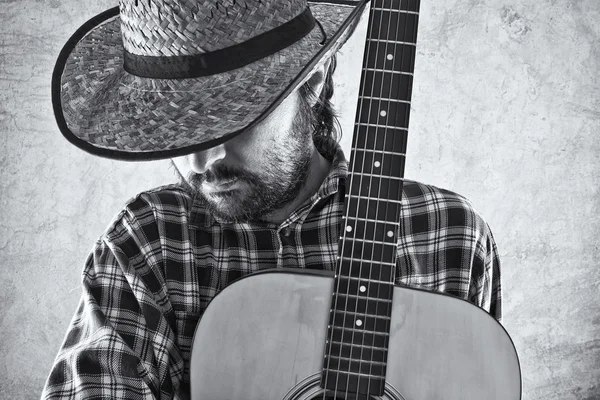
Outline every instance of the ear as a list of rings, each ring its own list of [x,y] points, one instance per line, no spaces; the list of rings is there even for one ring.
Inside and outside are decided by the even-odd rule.
[[[316,95],[316,98],[310,98],[309,103],[312,108],[315,105],[323,90],[329,68],[331,61],[330,57],[327,60],[321,63],[314,69],[307,82],[311,87]]]

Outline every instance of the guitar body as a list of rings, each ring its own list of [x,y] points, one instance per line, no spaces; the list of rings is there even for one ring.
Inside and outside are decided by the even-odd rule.
[[[330,391],[326,396],[320,386],[334,278],[331,274],[300,270],[271,270],[246,277],[231,284],[214,298],[197,327],[191,359],[191,395],[194,400],[263,400],[353,399],[342,390],[335,398]],[[521,398],[521,379],[518,358],[512,341],[501,325],[485,311],[466,301],[447,295],[396,286],[394,288],[384,395],[373,399],[416,400],[463,400],[467,399],[516,400]]]

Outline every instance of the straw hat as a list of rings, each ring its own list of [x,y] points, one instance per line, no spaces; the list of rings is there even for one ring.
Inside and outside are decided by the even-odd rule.
[[[53,75],[52,92],[54,111],[60,130],[69,141],[87,152],[108,158],[128,160],[147,160],[174,157],[216,146],[260,122],[286,97],[307,80],[311,72],[338,49],[347,39],[366,8],[367,0],[355,2],[334,0],[327,3],[294,0],[121,0],[120,5],[89,20],[71,37],[60,53]]]

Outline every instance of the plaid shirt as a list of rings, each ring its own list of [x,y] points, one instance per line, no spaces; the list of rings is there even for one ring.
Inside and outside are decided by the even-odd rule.
[[[331,171],[317,192],[280,224],[261,222],[230,224],[221,223],[208,214],[201,202],[177,185],[166,186],[142,193],[129,202],[98,241],[88,259],[83,272],[83,295],[42,394],[42,398],[185,399],[189,392],[189,360],[195,327],[209,301],[221,290],[235,279],[260,269],[288,267],[332,270],[335,266],[344,200],[340,185],[345,182],[348,166],[339,147],[333,155]],[[450,294],[466,299],[483,308],[499,320],[501,316],[500,264],[493,236],[488,226],[465,198],[446,190],[406,180],[404,184],[397,255],[397,282]]]

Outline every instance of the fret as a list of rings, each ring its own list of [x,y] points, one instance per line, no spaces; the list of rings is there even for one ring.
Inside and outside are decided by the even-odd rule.
[[[366,284],[370,283],[393,284],[393,281],[382,279],[381,279],[367,278],[369,279],[357,277],[345,275],[341,275],[340,278],[354,280],[358,281],[360,283]],[[375,299],[373,300],[377,300],[379,299]]]
[[[384,360],[387,355],[387,349],[384,349],[372,346],[364,345],[356,345],[337,342],[328,342],[330,345],[328,351],[329,354],[335,355],[346,358],[364,358],[376,360]]]
[[[378,101],[383,100],[393,102],[399,102],[407,104],[410,104],[411,102],[406,100],[402,100],[389,98],[376,97],[368,96],[361,96],[361,99],[376,100]]]
[[[350,294],[362,295],[366,298],[381,299],[391,299],[390,294],[395,286],[393,282],[382,281],[378,283],[373,282],[367,283],[366,281],[360,282],[356,280],[350,280],[339,277],[337,281],[335,282],[336,292],[341,295]],[[364,292],[361,292],[361,287],[364,287]]]
[[[399,13],[404,13],[408,14],[419,15],[419,13],[415,11],[400,10],[384,8],[374,7],[372,7],[371,10],[386,11],[394,12]]]
[[[345,326],[351,327],[355,326],[359,328],[366,328],[371,325],[373,328],[367,330],[377,330],[382,331],[389,323],[391,319],[388,315],[368,315],[364,313],[344,310],[333,310],[332,313],[334,325],[347,327]],[[363,325],[355,325],[357,320],[362,321]],[[385,308],[391,310],[391,308],[387,307]]]
[[[400,153],[393,153],[390,151],[384,151],[359,148],[354,148],[351,155],[348,169],[351,175],[364,176],[373,175],[379,177],[388,177],[391,179],[403,179],[402,174],[404,170],[403,166],[406,158],[404,154]]]
[[[389,221],[385,220],[381,220],[365,218],[361,218],[352,216],[342,216],[342,219],[350,219],[365,222],[370,222],[376,224],[390,223]],[[396,266],[393,263],[389,265]]]
[[[398,73],[403,73],[412,75],[414,72],[414,62],[416,54],[416,47],[405,42],[388,38],[381,38],[375,39],[373,38],[369,40],[372,43],[367,43],[367,48],[371,47],[373,51],[370,51],[367,55],[366,61],[363,65],[363,68],[367,68],[388,70],[392,70]],[[393,59],[388,59],[390,54]]]
[[[395,274],[395,267],[387,265],[381,266],[378,268],[371,268],[371,265],[359,265],[358,263],[349,261],[344,259],[338,267],[337,273],[338,275],[355,279],[360,279],[365,282],[374,281],[390,282],[393,283],[396,281],[394,274]],[[358,294],[361,298],[365,296]]]
[[[379,201],[388,203],[392,203],[400,205],[402,204],[401,200],[387,199],[382,199],[375,197],[363,196],[359,196],[351,194],[349,194],[346,196],[353,198],[364,200],[370,199],[372,201]],[[374,217],[369,217],[370,220]]]
[[[410,72],[400,71],[389,70],[385,69],[375,68],[363,67],[363,71],[371,72],[370,71],[374,72],[378,72],[394,74],[404,76],[409,76],[413,78],[414,74]]]
[[[355,126],[366,127],[374,127],[379,129],[390,130],[394,130],[402,132],[407,132],[408,130],[407,128],[391,127],[391,126],[366,123],[357,122],[356,121]]]
[[[417,35],[418,13],[399,13],[392,9],[380,8],[375,8],[371,7],[370,19],[371,25],[367,37],[374,39],[378,39],[382,38],[388,40],[394,40],[413,43],[416,43]]]
[[[360,294],[353,295],[349,294],[341,294],[334,296],[332,303],[335,309],[344,308],[354,310],[358,314],[372,314],[385,316],[390,315],[391,304],[388,299],[383,299],[359,297]]]
[[[387,331],[378,332],[380,331],[369,332],[364,329],[355,329],[351,327],[347,327],[331,326],[328,337],[330,341],[334,342],[343,343],[354,346],[360,346],[365,347],[387,349],[389,339],[389,335]]]
[[[324,368],[321,380],[321,386],[331,391],[339,393],[341,387],[345,389],[343,390],[351,394],[360,393],[358,396],[353,395],[347,398],[358,399],[364,399],[373,396],[383,396],[385,387],[385,376],[377,376],[368,374],[364,374],[330,370]]]
[[[384,244],[377,242],[372,242],[356,240],[350,240],[346,238],[340,247],[340,255],[343,257],[349,258],[353,257],[360,258],[370,257],[374,263],[382,261],[389,262],[394,262],[397,250],[397,245],[388,243]]]
[[[354,294],[339,293],[333,296],[333,304],[336,309],[342,306],[346,309],[359,310],[363,313],[382,315],[392,315],[389,313],[392,303],[391,299],[373,298],[370,297],[366,298],[362,293]]]
[[[403,103],[396,103],[385,100],[372,100],[368,102],[360,102],[357,111],[359,118],[359,122],[364,123],[374,123],[382,125],[390,125],[395,127],[408,128],[410,105]]]
[[[362,196],[358,196],[351,194],[346,194],[346,200],[347,208],[353,217],[370,219],[385,220],[389,222],[398,222],[398,218],[402,205],[401,201],[397,199],[391,199],[371,198]],[[368,206],[377,200],[378,207],[370,207]],[[362,259],[362,256],[355,255],[355,259]]]
[[[377,378],[382,378],[382,376],[380,375],[376,375],[365,373],[350,371],[335,370],[331,370],[332,372],[336,372],[338,373],[351,375],[363,377],[368,378],[372,378],[370,379]],[[338,385],[342,387],[344,386],[340,385]]]
[[[337,268],[337,274],[341,276],[350,277],[357,279],[370,280],[379,280],[387,282],[395,282],[395,264],[389,263],[373,263],[369,261],[347,259],[343,258]]]
[[[363,101],[367,99],[371,101],[376,100],[386,100],[406,103],[410,104],[412,93],[411,89],[413,77],[409,74],[394,71],[390,71],[375,69],[367,69],[363,76],[363,86],[365,89],[358,101]]]
[[[349,192],[350,195],[358,195],[364,197],[391,199],[400,199],[403,181],[402,179],[387,177],[381,177],[373,175],[367,175],[365,179],[360,179],[362,175],[357,173],[358,180],[351,177]],[[404,163],[402,163],[401,170],[403,173]]]
[[[352,240],[361,240],[366,242],[379,243],[384,243],[392,245],[396,245],[397,241],[397,235],[398,225],[392,221],[383,223],[374,223],[358,219],[356,220],[346,220],[344,226],[344,238]],[[373,267],[377,267],[375,264]]]
[[[348,170],[350,174],[350,182],[353,182],[354,177],[360,180],[361,185],[362,184],[373,178],[378,178],[404,181],[403,177],[405,165],[405,156],[396,154],[382,154],[375,152],[365,152],[359,148],[355,148],[351,157]]]
[[[406,155],[405,153],[399,152],[395,152],[383,150],[378,150],[370,148],[358,148],[355,150],[353,150],[353,154],[357,151],[364,153],[376,155],[382,155],[386,156],[387,155],[392,156],[405,157]]]
[[[369,260],[357,258],[348,259],[342,258],[338,256],[337,259],[340,260],[351,262],[362,263],[372,263],[372,260]],[[396,267],[396,264],[392,262],[387,263],[389,262],[378,261],[375,265],[382,266]]]
[[[408,42],[396,40],[384,39],[367,38],[366,40],[369,41],[374,42],[378,42],[390,44],[399,44],[409,46],[416,46],[416,43],[412,42]]]
[[[373,6],[376,7],[388,9],[392,8],[398,10],[403,10],[415,12],[419,12],[420,4],[420,0],[373,0]]]
[[[384,246],[389,246],[395,248],[397,244],[396,245],[395,241],[391,243],[380,241],[370,239],[358,238],[355,237],[343,236],[344,241],[350,241],[356,243],[358,242],[368,244],[372,244]]]
[[[342,343],[348,343],[352,342],[353,347],[357,345],[362,346],[382,348],[387,348],[387,341],[389,337],[389,333],[384,331],[368,331],[364,329],[359,329],[351,327],[330,326],[333,330],[333,336],[332,340]],[[364,343],[372,343],[369,345],[364,345]]]
[[[362,176],[370,178],[380,178],[394,180],[404,181],[403,177],[393,176],[383,175],[381,174],[363,173],[355,171],[352,171],[352,175],[355,176]]]
[[[357,123],[353,140],[352,149],[353,153],[357,149],[363,150],[372,149],[372,151],[385,152],[400,154],[405,154],[407,141],[407,130],[403,128],[397,128],[389,126]]]
[[[357,329],[363,329],[367,331],[373,331],[386,332],[390,326],[390,320],[388,319],[365,315],[354,317],[347,313],[345,314],[338,314],[330,321],[331,325],[335,325],[341,328],[348,329],[348,328]],[[360,327],[356,326],[357,321],[362,324]]]
[[[369,322],[373,328],[368,330],[383,330],[392,319],[386,315],[369,315],[364,312],[358,312],[343,310],[333,310],[332,313],[334,323],[339,326],[347,326],[351,327],[355,325],[356,321],[362,321],[363,325],[356,325],[359,328],[367,328]],[[385,308],[389,310],[389,307]]]
[[[372,332],[372,336],[365,335],[365,330],[360,330],[349,328],[333,327],[338,330],[343,330],[345,335],[361,335],[361,339],[367,336],[371,338],[380,338],[376,341],[381,345],[375,345],[373,340],[373,344],[355,343],[350,343],[347,341],[332,340],[328,339],[326,340],[326,344],[334,346],[336,345],[353,347],[363,349],[363,351],[372,350],[376,350],[387,351],[387,349],[383,343],[385,343],[384,338],[390,336],[384,332]]]
[[[362,295],[349,294],[343,293],[345,294],[339,294],[339,296],[347,297],[354,300],[365,300]],[[392,300],[384,299],[369,299],[369,301],[387,303],[392,304],[393,302]]]
[[[364,356],[362,357],[359,355],[355,357],[347,357],[335,355],[335,353],[330,354],[332,355],[325,355],[326,358],[336,359],[341,361],[348,362],[373,363],[371,364],[376,365],[385,365],[385,361],[379,361],[376,359],[371,359],[371,357],[366,357]],[[334,368],[336,367],[332,367],[330,368]]]
[[[362,176],[387,177],[391,179],[396,179],[403,180],[402,176],[404,171],[405,155],[396,153],[381,151],[362,149],[364,148],[354,148],[349,161],[349,170],[351,177],[355,175],[358,177]]]
[[[373,280],[374,281],[395,282],[395,265],[384,263],[377,263],[367,262],[363,264],[362,260],[358,261],[349,259],[342,259],[337,268],[337,275],[347,277],[369,281]]]
[[[325,360],[324,363],[327,369],[331,371],[339,371],[345,373],[358,373],[364,375],[385,376],[386,367],[385,363],[381,363],[364,360],[354,360],[336,357],[334,356],[325,356]]]
[[[338,292],[340,295],[344,295],[352,293],[361,293],[366,297],[371,297],[375,300],[382,298],[383,299],[388,298],[386,297],[379,296],[379,290],[381,287],[385,287],[389,285],[394,286],[394,280],[390,279],[363,279],[356,277],[344,275],[338,275],[338,280],[336,283],[339,289]],[[359,290],[361,286],[367,290],[363,292]]]

